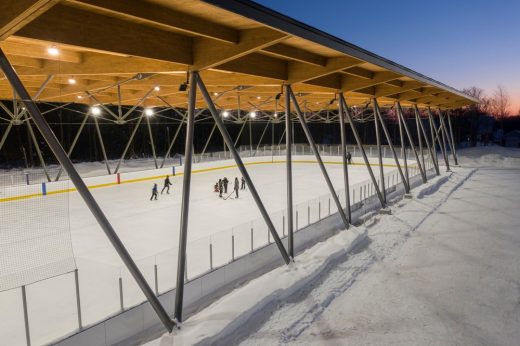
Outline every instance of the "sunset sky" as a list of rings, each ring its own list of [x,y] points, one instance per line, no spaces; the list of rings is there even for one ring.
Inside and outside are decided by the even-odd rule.
[[[361,1],[331,0],[255,0],[264,5],[403,65],[459,89],[472,86],[477,86],[485,90],[490,96],[499,83],[506,88],[512,101],[510,112],[518,115],[520,107],[520,0],[441,0],[431,1],[409,0],[383,0]]]

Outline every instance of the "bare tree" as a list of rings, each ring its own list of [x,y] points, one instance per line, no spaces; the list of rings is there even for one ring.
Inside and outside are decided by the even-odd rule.
[[[482,113],[487,114],[491,112],[491,99],[486,96],[484,90],[478,87],[473,86],[468,88],[463,89],[462,92],[466,94],[471,97],[478,99],[480,103],[471,105],[468,108],[478,113]]]
[[[499,85],[493,94],[491,104],[491,112],[497,119],[502,120],[510,114],[509,110],[510,104],[510,98],[506,90],[503,86]]]

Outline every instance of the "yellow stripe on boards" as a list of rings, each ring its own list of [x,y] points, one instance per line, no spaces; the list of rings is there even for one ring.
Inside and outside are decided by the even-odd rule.
[[[122,180],[120,183],[114,182],[92,185],[88,186],[89,189],[94,189],[118,185],[141,182],[159,179],[163,178],[166,174],[156,175],[148,177],[138,178],[126,180]],[[8,197],[0,198],[0,202],[7,202],[38,197],[42,196],[42,193],[34,193],[36,194],[31,194]],[[193,174],[229,169],[238,167],[235,163],[234,165],[230,165],[200,169],[196,170],[191,170]],[[286,160],[273,160],[271,161],[267,161],[249,162],[243,164],[246,166],[268,164],[277,164],[286,163]],[[60,190],[48,191],[46,195],[52,195],[73,192],[77,191],[76,188],[69,188]],[[317,161],[311,160],[293,160],[292,163],[311,164],[317,163]],[[324,164],[344,164],[340,161],[324,161]],[[356,163],[354,162],[349,165],[360,166],[365,166],[365,163]],[[396,165],[390,164],[383,164],[384,167],[397,167]],[[380,166],[376,163],[371,163],[370,166]],[[414,165],[409,165],[408,168],[418,168]],[[182,176],[184,173],[176,173],[175,176]]]

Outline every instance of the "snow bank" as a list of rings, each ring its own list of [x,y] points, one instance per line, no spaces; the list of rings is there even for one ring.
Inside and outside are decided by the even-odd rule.
[[[520,168],[520,148],[508,148],[494,145],[492,146],[485,146],[462,149],[457,152],[460,162],[463,166],[470,167],[493,167],[516,168]]]
[[[309,249],[297,257],[297,261],[287,266],[280,267],[254,280],[225,296],[201,312],[188,319],[183,325],[181,330],[175,331],[171,334],[166,334],[161,338],[148,343],[149,346],[159,345],[163,346],[172,345],[212,344],[215,340],[220,340],[233,333],[246,321],[262,311],[267,306],[282,301],[313,281],[323,270],[329,264],[338,258],[345,255],[366,238],[366,231],[362,228],[353,227],[347,231],[341,232],[328,240]]]

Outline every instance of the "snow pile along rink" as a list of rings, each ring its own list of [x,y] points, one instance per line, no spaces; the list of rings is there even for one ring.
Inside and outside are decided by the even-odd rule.
[[[464,149],[457,152],[461,164],[466,167],[493,167],[516,168],[520,167],[520,148],[509,148],[493,145],[491,146],[483,146]]]
[[[200,344],[209,345],[237,332],[242,325],[262,312],[267,307],[284,300],[312,282],[327,266],[338,258],[344,256],[366,238],[366,232],[363,227],[352,227],[348,230],[344,230],[326,241],[316,245],[296,257],[296,261],[288,266],[282,266],[256,279],[237,289],[190,318],[182,325],[182,329],[175,331],[149,343],[146,345],[187,345]]]

